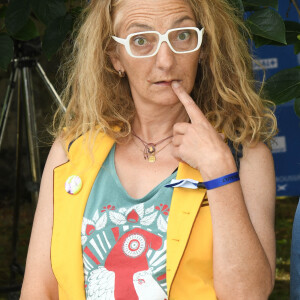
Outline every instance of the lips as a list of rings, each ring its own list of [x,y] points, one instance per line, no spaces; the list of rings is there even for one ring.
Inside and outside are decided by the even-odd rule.
[[[172,81],[182,81],[180,80],[174,79],[176,80],[166,80],[154,82],[155,85],[167,86],[171,86]]]
[[[166,84],[170,85],[172,81],[157,81],[159,82],[155,82],[155,84],[160,84],[158,85],[162,84]]]

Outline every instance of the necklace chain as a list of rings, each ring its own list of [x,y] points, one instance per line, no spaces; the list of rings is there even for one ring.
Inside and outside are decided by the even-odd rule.
[[[171,142],[171,141],[166,145],[162,148],[157,151],[156,150],[156,146],[169,139],[173,137],[173,135],[167,137],[157,142],[153,143],[149,143],[145,141],[138,136],[136,134],[132,129],[132,135],[141,141],[141,142],[144,146],[144,150],[143,151],[145,160],[148,160],[148,162],[155,162],[156,160],[156,154],[158,153],[168,146]]]
[[[155,151],[155,154],[158,154],[160,152],[169,145],[172,141],[169,142],[160,149]],[[134,139],[133,141],[134,143],[138,149],[140,151],[144,153],[144,150],[140,149],[140,148]]]

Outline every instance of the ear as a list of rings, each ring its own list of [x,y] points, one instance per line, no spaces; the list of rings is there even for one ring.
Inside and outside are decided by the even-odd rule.
[[[108,56],[110,56],[110,59],[113,66],[116,71],[119,72],[121,70],[123,72],[124,72],[124,68],[120,60],[119,56],[115,53],[112,53]]]

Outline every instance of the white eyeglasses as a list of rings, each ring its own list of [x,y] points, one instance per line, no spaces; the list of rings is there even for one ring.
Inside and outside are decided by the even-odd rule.
[[[166,42],[170,48],[174,53],[182,54],[196,51],[200,48],[202,41],[204,31],[203,27],[200,31],[197,27],[184,27],[182,28],[177,28],[168,30],[165,34],[161,34],[156,31],[147,31],[129,34],[125,39],[114,36],[111,37],[117,42],[125,46],[127,53],[131,56],[137,58],[142,58],[155,56],[158,52],[162,42]]]

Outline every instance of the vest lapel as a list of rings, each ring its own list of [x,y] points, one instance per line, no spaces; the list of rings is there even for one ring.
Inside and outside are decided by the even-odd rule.
[[[199,189],[195,190],[184,188],[174,188],[169,218],[168,222],[167,237],[167,280],[168,296],[170,293],[171,287],[178,267],[186,246],[194,221],[206,192],[206,190]],[[177,179],[181,179],[190,178],[199,181],[203,181],[199,171],[181,162],[178,169]]]
[[[52,239],[51,258],[53,270],[58,282],[59,288],[60,299],[64,299],[81,300],[85,299],[84,282],[84,275],[81,244],[81,233],[82,220],[87,200],[98,172],[114,143],[113,139],[103,134],[98,134],[95,141],[95,145],[91,153],[86,152],[86,145],[81,137],[75,141],[76,145],[72,146],[69,155],[70,161],[54,170],[54,222]],[[78,175],[82,180],[82,189],[77,195],[71,195],[66,192],[64,186],[67,178],[72,175]]]

